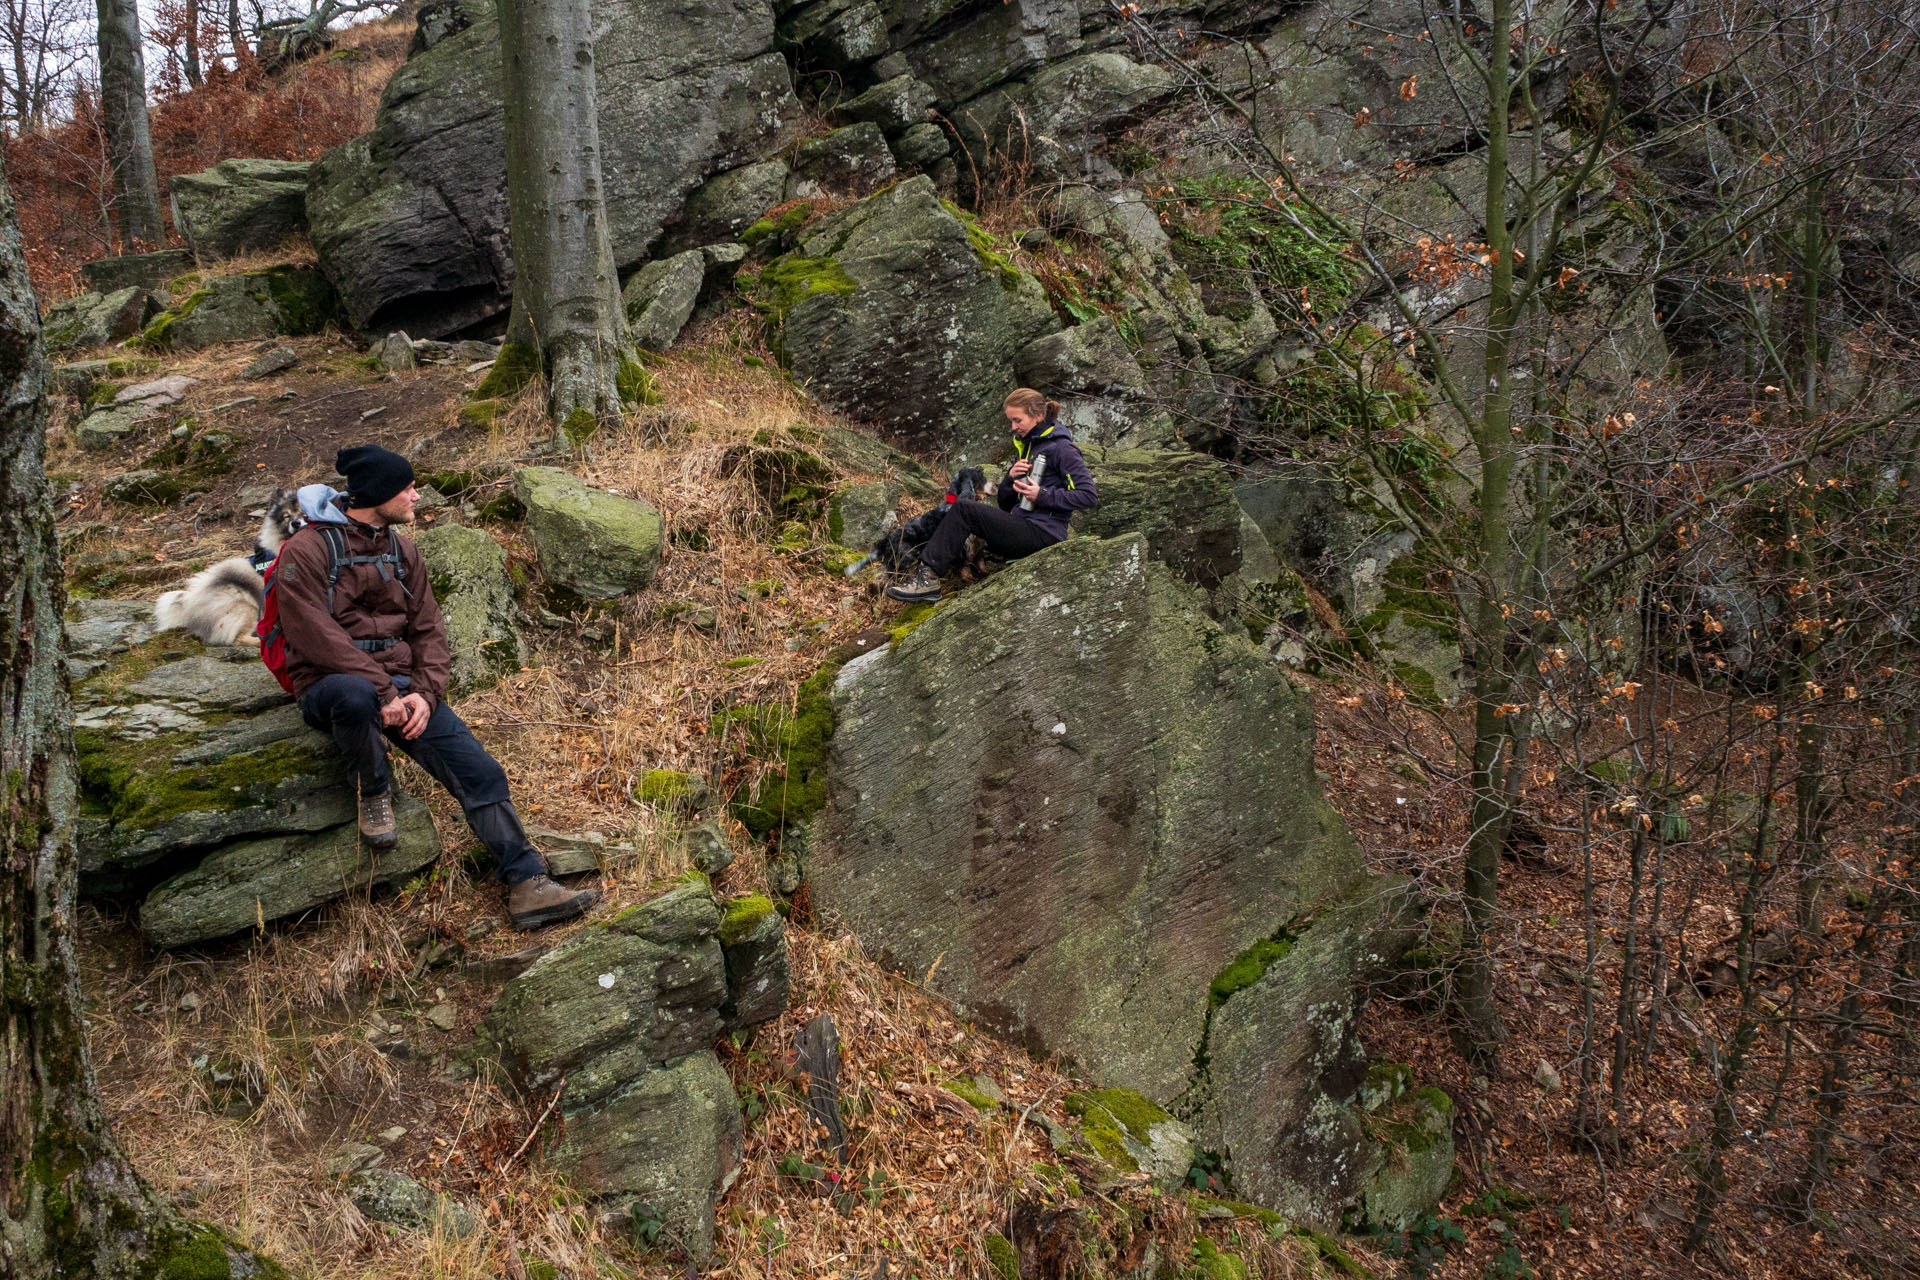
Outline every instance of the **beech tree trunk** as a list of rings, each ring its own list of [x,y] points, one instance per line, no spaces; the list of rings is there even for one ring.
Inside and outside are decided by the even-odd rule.
[[[10,188],[0,159],[0,616],[8,621],[0,640],[0,1275],[18,1278],[213,1275],[281,1277],[284,1273],[211,1228],[182,1219],[147,1189],[113,1139],[94,1084],[84,1027],[74,945],[76,780],[69,686],[62,659],[64,584],[44,461],[46,401],[37,305],[28,277]]]
[[[623,363],[632,360],[604,207],[598,122],[595,54],[590,0],[499,0],[503,68],[511,243],[514,267],[513,308],[507,342],[533,349],[548,379],[550,412],[561,433],[573,443],[620,416]]]
[[[149,127],[141,32],[137,0],[97,0],[101,109],[110,163],[116,186],[115,218],[125,252],[133,252],[138,245],[157,246],[163,238],[158,186]]]
[[[203,73],[199,45],[201,14],[199,0],[189,0],[186,10],[186,23],[183,42],[183,61],[185,78],[191,87],[198,88],[203,84]]]

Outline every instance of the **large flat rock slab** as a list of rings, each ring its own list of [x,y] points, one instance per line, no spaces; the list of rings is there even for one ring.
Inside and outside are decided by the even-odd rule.
[[[441,849],[430,814],[424,805],[399,792],[395,806],[399,837],[394,848],[380,852],[364,846],[352,822],[310,835],[284,835],[234,842],[211,853],[193,869],[166,880],[149,894],[140,908],[140,931],[153,946],[171,948],[223,937],[265,922],[294,917],[348,893],[397,885],[437,860]]]

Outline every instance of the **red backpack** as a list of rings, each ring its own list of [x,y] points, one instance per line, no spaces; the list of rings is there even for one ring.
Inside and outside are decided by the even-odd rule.
[[[404,593],[404,563],[399,552],[398,538],[392,526],[387,526],[388,546],[386,553],[373,556],[348,556],[344,533],[338,525],[324,523],[305,526],[316,530],[328,548],[327,600],[329,615],[332,611],[334,591],[345,568],[352,564],[381,563],[383,575],[390,572],[393,580],[401,583]],[[275,577],[279,557],[277,553],[273,561],[262,570],[264,589],[260,618],[256,626],[262,662],[289,694],[296,692],[286,669],[287,657],[285,638],[280,625]],[[355,647],[372,653],[391,646],[395,641],[353,641]]]

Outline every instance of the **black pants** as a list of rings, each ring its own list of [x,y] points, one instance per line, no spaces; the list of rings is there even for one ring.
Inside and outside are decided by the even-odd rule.
[[[958,567],[964,559],[966,537],[971,534],[981,537],[993,554],[1005,559],[1018,559],[1051,545],[1057,540],[1017,513],[1003,511],[995,504],[976,501],[960,501],[949,505],[939,525],[920,553],[921,560],[934,574],[943,576]]]
[[[390,790],[391,776],[384,736],[429,772],[460,803],[473,833],[495,857],[497,879],[509,885],[546,872],[544,860],[529,840],[509,796],[506,774],[459,716],[443,702],[435,704],[423,733],[409,741],[395,728],[383,728],[374,684],[363,676],[333,673],[320,679],[299,700],[303,717],[314,729],[330,733],[339,746],[362,795],[377,796]]]

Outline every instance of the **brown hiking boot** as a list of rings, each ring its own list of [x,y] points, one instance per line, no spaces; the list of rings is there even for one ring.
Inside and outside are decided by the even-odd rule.
[[[536,875],[507,888],[507,910],[512,926],[523,932],[575,917],[589,909],[599,897],[592,889],[574,890],[555,882],[545,875]]]
[[[940,577],[932,572],[926,565],[920,564],[912,576],[903,583],[897,583],[886,588],[886,595],[893,599],[909,603],[922,604],[938,603],[942,597],[942,582]]]
[[[380,850],[392,849],[397,840],[397,825],[390,792],[374,796],[361,796],[359,801],[358,822],[360,834],[370,847]]]

